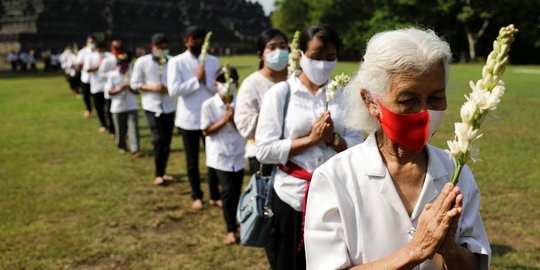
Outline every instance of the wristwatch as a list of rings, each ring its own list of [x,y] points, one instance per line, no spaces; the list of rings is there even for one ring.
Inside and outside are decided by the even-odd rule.
[[[334,138],[333,143],[332,143],[334,147],[337,147],[339,144],[340,140],[340,136],[336,133],[334,133]]]

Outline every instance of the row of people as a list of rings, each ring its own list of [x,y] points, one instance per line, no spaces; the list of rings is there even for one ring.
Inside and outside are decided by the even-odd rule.
[[[479,192],[469,168],[465,168],[458,188],[446,184],[453,163],[443,151],[426,143],[434,133],[446,108],[446,85],[451,54],[448,44],[431,31],[408,29],[384,32],[373,37],[368,44],[363,63],[357,75],[344,91],[338,92],[335,99],[327,100],[326,92],[341,44],[338,34],[326,25],[315,25],[302,32],[299,42],[300,70],[288,77],[287,68],[289,52],[287,37],[280,30],[271,29],[262,33],[258,41],[259,69],[247,77],[240,87],[236,98],[227,91],[238,86],[239,79],[236,70],[221,67],[217,58],[209,56],[203,63],[199,57],[206,32],[198,27],[189,28],[184,39],[187,51],[174,57],[168,56],[169,42],[162,33],[152,36],[152,53],[138,58],[134,64],[128,84],[122,81],[121,68],[109,78],[108,94],[114,97],[124,92],[135,105],[136,93],[141,93],[141,102],[154,145],[155,184],[162,184],[173,179],[166,171],[174,125],[178,129],[184,143],[188,176],[192,191],[193,209],[203,209],[203,194],[200,187],[199,154],[201,139],[206,145],[206,161],[211,204],[221,204],[227,227],[226,243],[235,243],[237,227],[235,216],[247,157],[250,169],[274,174],[272,231],[265,250],[272,269],[325,269],[358,268],[479,269],[487,269],[491,252],[479,211]],[[88,64],[87,72],[99,72],[100,67]],[[232,82],[226,80],[225,72],[231,76]],[[364,131],[370,134],[364,142]]]

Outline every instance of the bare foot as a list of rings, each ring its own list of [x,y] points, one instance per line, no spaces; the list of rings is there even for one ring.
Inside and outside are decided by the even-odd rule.
[[[83,114],[84,118],[89,118],[91,114],[91,112],[89,111],[85,111]]]
[[[102,133],[106,131],[106,128],[105,127],[101,127],[97,130],[101,133]]]
[[[144,155],[144,153],[140,152],[134,152],[132,153],[133,157],[138,158],[142,158]]]
[[[222,201],[220,200],[209,200],[209,205],[214,206],[220,207],[221,209],[222,205]]]
[[[234,233],[232,232],[228,232],[226,236],[224,242],[227,245],[231,245],[236,243],[236,238]]]
[[[163,174],[163,179],[166,181],[173,181],[174,179],[175,178],[171,175],[169,175],[165,174],[164,176]]]
[[[164,185],[164,181],[163,178],[158,176],[158,178],[157,176],[154,180],[154,184],[157,185]]]
[[[203,204],[201,200],[202,199],[198,199],[194,200],[192,204],[192,209],[194,210],[198,210],[196,211],[202,210],[203,206]]]

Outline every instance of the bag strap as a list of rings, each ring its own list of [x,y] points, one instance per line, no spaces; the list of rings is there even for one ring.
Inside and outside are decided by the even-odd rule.
[[[273,216],[273,213],[271,209],[270,204],[272,200],[273,188],[274,180],[277,166],[274,166],[272,173],[266,187],[266,193],[264,207],[264,212],[265,216],[269,216],[269,217]],[[291,92],[290,88],[290,84],[287,82],[285,82],[287,86],[287,92],[285,97],[284,108],[282,126],[282,131],[280,139],[283,139],[284,137],[285,119],[287,115],[288,107],[290,99]]]

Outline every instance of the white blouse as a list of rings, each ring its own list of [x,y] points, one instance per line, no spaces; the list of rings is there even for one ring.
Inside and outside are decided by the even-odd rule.
[[[305,238],[307,269],[343,269],[381,259],[394,253],[411,241],[421,213],[425,205],[434,201],[448,180],[453,168],[453,163],[446,152],[431,145],[427,145],[428,163],[426,177],[420,196],[411,216],[408,215],[378,150],[375,137],[372,133],[364,143],[338,154],[316,170],[311,183],[307,204],[305,224]],[[456,236],[456,243],[481,256],[480,269],[488,269],[491,253],[490,247],[480,214],[480,193],[470,170],[466,165],[462,171],[458,185],[464,197],[463,204],[463,211]],[[427,260],[417,269],[440,269],[433,265],[432,261]]]
[[[255,136],[257,151],[256,157],[263,164],[286,164],[288,159],[308,171],[312,172],[337,153],[334,149],[323,142],[309,148],[299,154],[289,158],[289,153],[293,139],[306,136],[310,133],[312,124],[321,116],[325,109],[326,97],[326,86],[321,87],[314,96],[301,82],[297,76],[293,76],[285,82],[278,83],[269,90],[265,96],[262,105]],[[278,197],[297,211],[302,211],[306,181],[288,175],[280,170],[277,170],[274,182],[274,188]],[[329,109],[334,126],[334,132],[340,135],[346,142],[349,148],[363,141],[363,135],[360,131],[344,128],[342,110],[344,103],[342,92],[338,92],[337,98],[329,102]],[[290,98],[287,115],[284,122],[283,116],[285,100],[288,88],[286,84],[290,84]],[[284,128],[283,140],[281,139],[283,122]]]
[[[138,110],[138,100],[136,95],[129,90],[126,89],[116,95],[110,96],[111,100],[111,107],[110,109],[111,113],[118,113]],[[114,70],[108,74],[108,78],[104,88],[106,96],[113,89],[123,84],[126,80],[124,76],[118,70]]]
[[[245,142],[232,123],[229,122],[215,133],[205,137],[206,164],[207,166],[218,170],[230,172],[236,172],[244,169],[246,162],[244,156]],[[208,99],[203,103],[201,113],[201,124],[200,129],[204,130],[223,118],[226,112],[226,106],[219,95],[215,94],[212,98]],[[234,102],[232,106],[234,107]]]
[[[175,126],[186,130],[199,130],[200,126],[200,114],[202,103],[211,97],[216,93],[214,86],[216,75],[220,68],[219,60],[210,54],[205,61],[205,71],[206,79],[205,83],[200,83],[195,75],[201,61],[188,51],[185,52],[174,57],[169,62],[167,72],[168,76],[167,85],[170,96],[178,96],[177,112],[175,122]]]
[[[237,96],[237,105],[235,109],[234,121],[239,132],[248,141],[246,147],[246,157],[255,157],[256,153],[256,147],[254,141],[256,127],[263,98],[266,93],[275,83],[263,75],[260,71],[257,71],[245,78],[240,87]]]

